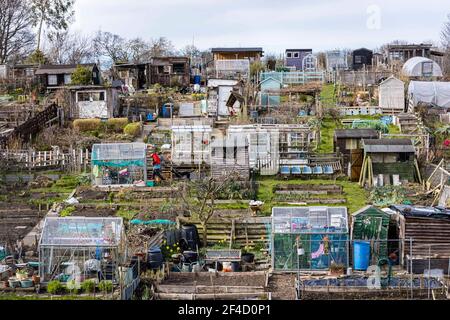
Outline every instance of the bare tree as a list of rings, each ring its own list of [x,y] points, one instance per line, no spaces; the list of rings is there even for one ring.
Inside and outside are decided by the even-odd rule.
[[[184,186],[184,190],[180,193],[180,197],[187,210],[191,213],[192,216],[199,219],[203,230],[203,237],[202,241],[204,246],[206,246],[208,241],[208,225],[210,221],[214,216],[216,211],[216,200],[232,181],[236,179],[236,174],[231,174],[219,181],[219,180],[213,178],[191,182]]]
[[[118,35],[107,32],[98,31],[96,35],[93,40],[94,49],[99,58],[105,58],[109,60],[109,62],[116,63],[125,62],[129,62],[129,50],[127,41],[123,38]]]
[[[68,31],[61,32],[53,32],[48,35],[48,39],[49,47],[46,52],[46,55],[52,63],[61,64],[76,64],[93,62],[95,56],[91,38],[77,33],[72,33]]]
[[[151,57],[163,57],[167,56],[174,55],[176,50],[171,41],[164,37],[161,37],[157,39],[153,39],[151,43],[150,52]]]
[[[448,21],[445,22],[443,29],[441,33],[442,46],[443,46],[445,53],[444,59],[444,63],[443,67],[446,78],[450,78],[450,13],[448,16]]]
[[[143,63],[149,61],[151,57],[150,54],[150,49],[151,45],[147,42],[140,38],[136,38],[129,41],[128,42],[129,60],[133,62],[134,63]]]
[[[0,0],[0,63],[4,63],[8,61],[21,59],[29,54],[34,41],[34,37],[31,30],[31,16],[29,12],[29,8],[26,1],[18,0]]]

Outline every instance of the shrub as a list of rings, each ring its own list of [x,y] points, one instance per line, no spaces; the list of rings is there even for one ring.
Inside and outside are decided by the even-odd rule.
[[[60,214],[60,217],[68,217],[72,215],[76,210],[76,208],[72,206],[68,207],[62,210]]]
[[[71,77],[71,85],[90,85],[92,82],[92,72],[89,68],[78,65]]]
[[[47,292],[52,295],[61,293],[64,291],[64,287],[63,286],[59,280],[56,280],[49,282],[47,286]]]
[[[121,133],[128,124],[129,122],[127,118],[111,118],[113,119],[108,119],[107,124],[107,129],[116,133]]]
[[[77,294],[79,292],[80,286],[75,280],[70,280],[70,281],[66,283],[66,289],[69,293],[73,294]]]
[[[112,281],[106,280],[102,280],[99,284],[99,289],[103,292],[111,292],[113,289],[113,285]]]
[[[90,293],[94,292],[96,287],[96,283],[92,280],[85,280],[81,285],[81,289],[86,293]]]
[[[128,124],[124,129],[124,133],[128,135],[133,137],[137,137],[140,134],[141,130],[141,124],[139,123],[130,123],[132,124]]]
[[[74,129],[80,132],[87,132],[100,130],[102,126],[102,121],[99,119],[78,119],[73,122],[73,125]]]

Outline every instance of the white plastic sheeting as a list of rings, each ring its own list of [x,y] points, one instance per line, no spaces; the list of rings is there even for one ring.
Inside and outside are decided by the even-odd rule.
[[[400,80],[392,76],[380,84],[379,97],[379,105],[382,109],[387,111],[392,110],[398,111],[399,110],[403,111],[405,108],[405,84]]]
[[[435,82],[415,81],[411,81],[408,90],[408,96],[410,100],[410,104],[416,106],[420,103],[426,103],[430,104],[432,103],[440,107],[450,108],[450,82]]]
[[[441,67],[437,63],[430,59],[422,57],[415,57],[410,59],[404,64],[402,72],[405,76],[410,77],[442,77],[443,75]]]

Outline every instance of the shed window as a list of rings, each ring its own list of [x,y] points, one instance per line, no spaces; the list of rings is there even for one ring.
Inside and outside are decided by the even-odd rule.
[[[64,83],[67,85],[71,83],[71,75],[69,74],[65,74],[64,77]]]
[[[101,101],[105,101],[105,92],[79,92],[78,95],[78,102],[88,102]]]
[[[358,140],[356,139],[346,139],[346,150],[354,150],[358,149],[359,145],[358,144]]]
[[[358,64],[362,64],[363,62],[363,57],[361,56],[355,56],[355,63]]]
[[[26,77],[33,77],[34,75],[34,70],[31,68],[27,68],[26,70],[25,68],[25,73]]]
[[[181,63],[177,63],[179,64],[174,64],[173,67],[173,71],[174,73],[183,74],[185,71],[185,64]]]
[[[293,53],[289,52],[286,54],[287,58],[292,58],[292,54]]]
[[[300,56],[301,55],[297,52],[296,51],[293,55],[294,58],[299,58]]]
[[[58,80],[57,75],[48,75],[48,85],[54,86],[58,84]]]

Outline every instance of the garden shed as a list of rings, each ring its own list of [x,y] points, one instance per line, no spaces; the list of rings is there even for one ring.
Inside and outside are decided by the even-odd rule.
[[[408,97],[409,103],[408,107],[410,112],[414,111],[415,107],[422,103],[426,104],[433,105],[444,108],[450,108],[450,82],[440,82],[418,81],[411,81],[409,85],[408,92]]]
[[[403,75],[410,78],[435,78],[442,77],[443,73],[441,67],[437,63],[430,59],[423,57],[414,57],[405,62],[402,71]]]
[[[399,243],[389,243],[388,240],[390,239],[389,234],[391,222],[391,215],[373,206],[366,206],[352,215],[352,222],[351,220],[352,228],[351,233],[352,241],[371,241],[371,253],[372,261],[371,265],[376,265],[380,259],[387,259],[389,254],[393,250],[389,250],[390,247],[396,247],[394,245]]]
[[[261,90],[261,105],[264,106],[279,106],[281,101],[280,95],[275,93],[271,93],[270,91],[279,91],[282,87],[283,86],[281,82],[277,79],[270,77],[261,82],[260,84]]]
[[[353,70],[358,70],[372,66],[373,55],[373,51],[365,48],[361,48],[361,49],[354,50],[352,54],[352,62]]]
[[[272,265],[275,271],[284,271],[289,272],[303,270],[328,270],[333,265],[340,266],[344,268],[349,265],[348,249],[349,239],[347,208],[343,207],[279,207],[273,208],[272,219]]]
[[[411,182],[420,181],[421,177],[418,166],[417,160],[415,154],[416,150],[411,139],[376,139],[372,140],[363,140],[364,156],[360,180],[360,184],[364,186],[368,180],[370,186],[399,185],[406,181]]]
[[[404,82],[398,79],[393,76],[391,76],[380,84],[379,93],[379,105],[382,110],[384,114],[395,114],[399,113],[404,112],[405,108],[405,86]]]
[[[210,164],[211,154],[211,138],[212,130],[211,126],[199,125],[195,125],[191,126],[172,126],[172,160],[175,165],[180,166],[196,166],[204,164]]]
[[[146,153],[147,147],[145,143],[119,143],[117,144],[97,144],[93,146],[92,155],[92,171],[94,180],[93,183],[96,186],[145,186],[147,179]]]
[[[42,282],[47,283],[53,280],[64,282],[71,280],[78,280],[82,282],[90,279],[97,281],[108,280],[118,284],[119,278],[119,266],[127,261],[127,251],[125,234],[122,218],[96,218],[74,217],[64,218],[50,217],[45,220],[39,244],[39,272]]]

